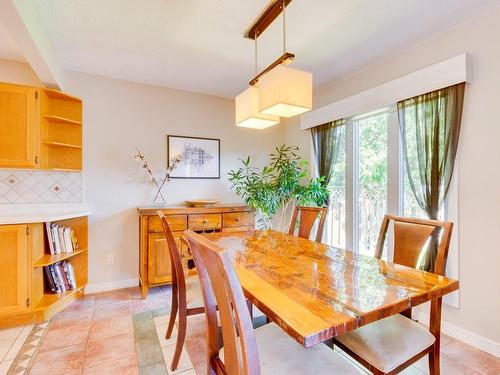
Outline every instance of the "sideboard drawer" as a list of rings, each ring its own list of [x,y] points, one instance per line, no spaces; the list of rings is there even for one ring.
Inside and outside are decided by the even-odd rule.
[[[255,220],[253,212],[239,212],[223,213],[223,224],[224,228],[233,227],[250,226],[254,226]]]
[[[222,230],[222,232],[238,232],[247,231],[251,231],[255,229],[253,225],[249,226],[245,226],[233,227],[224,227]]]
[[[171,230],[174,231],[182,231],[187,229],[187,215],[167,215],[166,218]],[[163,230],[160,219],[157,215],[149,217],[149,232],[153,232],[155,233],[159,232],[163,232]]]
[[[223,226],[221,225],[222,219],[221,214],[190,214],[188,219],[189,223],[189,228],[193,230],[214,229],[219,229]]]

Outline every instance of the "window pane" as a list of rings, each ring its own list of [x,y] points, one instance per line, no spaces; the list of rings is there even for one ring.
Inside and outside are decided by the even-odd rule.
[[[358,251],[364,254],[373,255],[381,223],[384,215],[387,209],[387,169],[388,113],[384,113],[357,121],[358,129],[358,200],[357,214],[359,227]]]
[[[346,147],[345,126],[341,126],[339,129],[340,144],[339,145],[339,151],[336,162],[334,165],[332,176],[329,187],[331,192],[330,199],[330,208],[329,212],[330,218],[330,244],[333,246],[344,248],[346,247],[346,187],[345,179],[346,163]]]
[[[417,146],[415,112],[415,108],[408,108],[405,113],[406,133],[406,147],[407,145],[408,167],[405,163],[403,155],[401,155],[401,166],[404,172],[403,187],[403,215],[407,217],[422,218],[428,218],[428,216],[424,210],[419,206],[411,187],[408,176],[408,172],[412,177],[417,189],[421,189],[420,179],[419,158]],[[445,209],[441,208],[438,215],[440,219],[444,218]]]
[[[403,215],[407,217],[420,218],[427,218],[427,214],[421,209],[416,200],[408,180],[408,177],[405,170],[404,176],[403,187],[404,196],[403,207]]]

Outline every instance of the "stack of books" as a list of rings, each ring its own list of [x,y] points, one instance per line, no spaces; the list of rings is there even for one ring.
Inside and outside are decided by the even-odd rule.
[[[70,262],[65,260],[44,267],[44,271],[46,280],[45,284],[48,291],[52,293],[61,293],[67,291],[76,289],[76,280],[74,270]]]
[[[70,253],[74,251],[79,249],[79,245],[74,231],[71,227],[63,226],[54,223],[48,222],[44,224],[46,224],[46,229],[50,253],[54,255],[55,254]]]

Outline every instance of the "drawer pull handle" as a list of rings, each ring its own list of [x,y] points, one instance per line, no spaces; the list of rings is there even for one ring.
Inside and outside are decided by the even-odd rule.
[[[235,221],[239,222],[240,220],[241,219],[237,217],[235,220]]]
[[[203,220],[203,224],[206,224],[207,222],[207,220]]]

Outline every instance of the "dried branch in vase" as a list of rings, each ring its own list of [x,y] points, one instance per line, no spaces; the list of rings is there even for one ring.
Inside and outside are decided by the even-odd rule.
[[[165,184],[170,181],[170,175],[182,160],[182,154],[179,154],[169,160],[169,165],[163,178],[157,178],[153,173],[150,166],[143,153],[136,147],[136,155],[134,156],[135,160],[142,162],[142,168],[145,169],[150,178],[152,183],[156,186],[157,189],[156,194],[152,202],[156,204],[160,203],[164,205],[166,202],[165,198],[162,192],[162,190]],[[158,199],[161,199],[161,202],[158,202]]]

